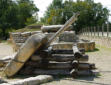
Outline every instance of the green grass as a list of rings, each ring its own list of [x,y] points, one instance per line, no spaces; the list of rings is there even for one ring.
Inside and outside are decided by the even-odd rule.
[[[110,48],[100,45],[96,44],[95,48],[96,47],[93,51],[88,50],[90,51],[86,51],[86,53],[95,52],[100,51],[100,49],[103,49],[107,51],[111,51],[111,46]]]
[[[38,31],[42,30],[40,28],[38,29],[39,28],[35,29],[37,28],[31,29],[27,28],[23,28],[21,29],[11,31],[14,32],[29,32]]]
[[[6,43],[8,41],[5,40],[1,40],[1,43]]]
[[[111,51],[111,46],[110,48],[97,44],[96,43],[96,47],[102,49],[109,51]]]
[[[86,53],[90,52],[94,52],[99,51],[98,47],[96,47],[93,51],[90,50],[85,52],[88,52]]]

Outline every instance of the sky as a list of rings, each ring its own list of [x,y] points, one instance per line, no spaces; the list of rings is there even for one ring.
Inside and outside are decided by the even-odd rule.
[[[45,12],[47,8],[52,1],[53,0],[34,0],[35,5],[39,8],[39,12],[38,13],[39,17],[43,17],[43,15]],[[94,2],[98,3],[98,2],[102,3],[103,6],[108,8],[110,10],[110,14],[111,14],[111,0],[94,0]],[[110,15],[109,19],[111,22],[111,15]]]

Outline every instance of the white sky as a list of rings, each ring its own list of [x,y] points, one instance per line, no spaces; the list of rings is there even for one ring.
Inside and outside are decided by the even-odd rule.
[[[52,1],[53,0],[34,0],[34,2],[39,9],[39,13],[38,11],[39,17],[42,17],[48,6]],[[108,8],[110,11],[110,15],[111,13],[111,0],[93,0],[96,2],[101,2],[103,6]],[[111,22],[111,15],[109,19]]]

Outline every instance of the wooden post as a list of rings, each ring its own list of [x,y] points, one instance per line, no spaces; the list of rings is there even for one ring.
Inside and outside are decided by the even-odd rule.
[[[90,32],[90,27],[88,28],[89,30],[89,35],[91,35]]]
[[[107,23],[107,37],[109,37],[109,23]]]
[[[99,26],[97,26],[98,32],[98,38],[99,36]]]
[[[72,49],[73,49],[74,57],[77,58],[82,56],[82,55],[77,46],[78,45],[74,45]]]
[[[83,36],[84,34],[84,27],[83,29]]]
[[[83,36],[84,34],[84,27],[83,29]]]
[[[88,29],[88,36],[89,34],[90,30],[89,32],[89,26]]]
[[[88,26],[87,28],[87,36],[88,34]]]
[[[104,23],[102,26],[102,36],[104,36]]]
[[[85,26],[85,33],[87,36],[87,28]]]
[[[90,28],[91,30],[91,37],[92,35],[92,27]]]
[[[95,37],[96,28],[94,25],[94,35]]]
[[[88,36],[90,31],[89,28],[88,26],[88,28]]]
[[[83,28],[84,30],[84,36],[85,34],[85,28]]]
[[[83,27],[82,29],[82,36],[83,34]]]
[[[93,27],[91,27],[91,34],[93,37]]]
[[[79,13],[77,13],[71,17],[64,25],[64,26],[57,31],[50,39],[46,45],[47,45],[47,48],[59,35],[60,37],[60,33],[61,35],[64,31],[65,30],[67,29],[69,25],[70,25],[76,21],[78,16],[79,16]]]

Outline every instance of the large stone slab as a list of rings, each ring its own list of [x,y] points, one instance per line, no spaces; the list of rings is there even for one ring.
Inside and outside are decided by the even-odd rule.
[[[43,34],[39,33],[41,34],[36,34],[31,36],[26,42],[27,43],[24,43],[20,49],[19,49],[17,53],[14,57],[15,58],[11,60],[11,61],[4,70],[5,75],[9,77],[13,76],[15,74],[21,69],[24,64],[31,56],[34,52],[47,42],[47,37]]]
[[[41,83],[45,83],[53,80],[53,77],[49,75],[38,75],[40,76],[32,77],[31,77],[17,81],[14,82],[4,83],[0,85],[40,85]]]

